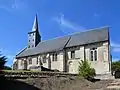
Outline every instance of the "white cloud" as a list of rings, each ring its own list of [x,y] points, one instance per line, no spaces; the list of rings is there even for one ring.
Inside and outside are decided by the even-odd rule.
[[[115,52],[120,52],[120,44],[119,43],[111,42],[112,51]]]
[[[56,22],[57,22],[57,23],[60,27],[60,28],[64,33],[69,32],[65,30],[68,30],[71,32],[74,32],[84,30],[86,29],[82,26],[80,25],[78,25],[75,23],[69,20],[64,17],[64,14],[60,14],[60,17],[56,16],[58,17],[51,18]]]
[[[7,2],[9,3],[5,3],[6,0],[4,2],[0,4],[0,8],[8,11],[19,10],[24,9],[28,6],[27,5],[23,0],[11,0]]]
[[[120,47],[113,47],[112,50],[114,52],[120,52]]]
[[[120,44],[119,43],[111,42],[111,46],[116,47],[120,47]]]
[[[118,61],[120,60],[120,58],[113,58],[112,60],[113,62]]]
[[[0,9],[3,9],[7,11],[11,11],[11,9],[5,6],[2,6],[1,4]]]
[[[14,0],[14,4],[13,2],[12,7],[14,9],[20,9],[26,7],[25,1],[24,3],[23,0]]]

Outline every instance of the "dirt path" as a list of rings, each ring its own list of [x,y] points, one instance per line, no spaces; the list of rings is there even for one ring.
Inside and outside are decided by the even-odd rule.
[[[107,87],[108,90],[120,90],[120,79],[116,79],[110,83]]]
[[[41,90],[110,90],[106,88],[109,86],[107,85],[109,85],[114,81],[112,80],[101,80],[93,83],[93,82],[88,81],[84,79],[80,79],[76,77],[75,79],[75,77],[71,78],[70,76],[70,78],[64,77],[58,77],[60,78],[56,77],[52,77],[48,78],[44,78],[28,79],[24,81],[31,85],[34,85],[35,86]]]

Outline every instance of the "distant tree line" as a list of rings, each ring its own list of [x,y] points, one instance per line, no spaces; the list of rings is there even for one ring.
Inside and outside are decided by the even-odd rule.
[[[112,72],[116,71],[120,71],[120,60],[118,61],[112,62],[111,68]]]

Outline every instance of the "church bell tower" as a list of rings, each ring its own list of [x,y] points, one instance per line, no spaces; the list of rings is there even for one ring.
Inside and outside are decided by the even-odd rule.
[[[40,41],[41,43],[41,37],[39,33],[39,29],[38,25],[37,14],[36,14],[33,25],[32,31],[28,33],[28,48],[33,48],[37,46]]]

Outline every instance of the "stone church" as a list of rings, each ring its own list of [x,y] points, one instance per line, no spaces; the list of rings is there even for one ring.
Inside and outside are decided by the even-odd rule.
[[[38,22],[37,17],[37,15],[36,14],[32,30],[28,34],[28,45],[16,55],[16,56],[13,63],[13,69],[16,70],[41,70],[41,66],[48,69],[53,70],[58,70],[62,72],[75,73],[75,74],[78,73],[78,69],[79,63],[81,60],[87,60],[91,63],[91,67],[92,67],[96,70],[96,74],[106,74],[111,73],[111,61],[110,48],[109,29],[108,27],[104,27],[93,29],[88,30],[84,32],[80,32],[74,33],[73,34],[61,37],[43,41],[41,40],[41,36],[39,32]]]

